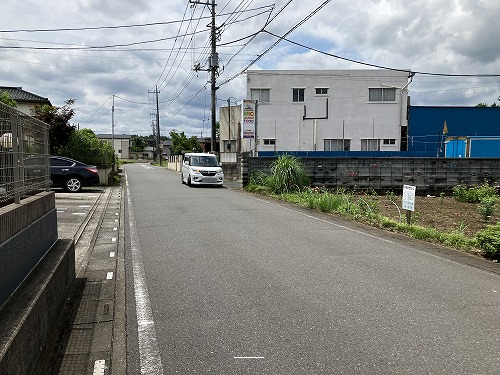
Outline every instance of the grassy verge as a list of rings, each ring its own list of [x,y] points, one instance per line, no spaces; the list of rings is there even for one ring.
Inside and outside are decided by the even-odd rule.
[[[481,252],[478,248],[478,242],[476,237],[472,238],[468,237],[459,231],[441,232],[434,228],[418,226],[413,224],[408,224],[402,220],[398,221],[385,217],[379,213],[378,202],[367,195],[354,194],[345,190],[330,191],[325,189],[307,187],[299,191],[282,193],[276,193],[270,188],[262,185],[250,184],[245,189],[251,192],[265,195],[304,207],[321,211],[327,213],[334,214],[346,219],[359,221],[367,224],[407,235],[414,238],[451,247],[464,252],[477,253]]]

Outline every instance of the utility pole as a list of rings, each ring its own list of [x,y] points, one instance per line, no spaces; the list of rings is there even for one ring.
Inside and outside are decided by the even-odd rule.
[[[216,85],[216,79],[219,65],[218,64],[218,55],[216,47],[217,38],[216,15],[216,4],[215,0],[204,2],[196,0],[188,0],[192,4],[197,4],[211,6],[211,26],[210,24],[211,31],[210,35],[211,41],[211,55],[209,59],[209,65],[211,88],[211,151],[216,152],[216,92],[218,88]],[[199,66],[195,66],[195,70],[199,70]]]
[[[114,126],[115,128],[114,119],[114,102],[115,96],[113,93],[112,100],[112,140],[113,156],[114,159],[115,155],[115,150],[114,133]]]
[[[157,159],[160,165],[162,164],[162,160],[160,144],[160,135],[159,114],[159,102],[158,95],[159,93],[157,85],[155,87],[155,91],[154,91],[156,98],[156,123],[154,127],[153,125],[153,136],[155,136],[156,150]],[[151,90],[147,92],[151,93]],[[155,132],[155,128],[156,126],[156,130]]]
[[[212,152],[216,152],[216,89],[217,91],[216,82],[216,76],[218,69],[218,55],[216,49],[216,44],[217,38],[216,31],[216,16],[215,12],[216,6],[215,0],[212,0],[212,12],[211,35],[211,52],[212,52],[210,60],[211,82],[211,146]]]
[[[156,131],[157,143],[157,156],[159,161],[160,167],[162,164],[162,156],[160,146],[160,134],[159,115],[159,106],[158,93],[158,89],[156,85],[155,89],[156,97],[156,125],[157,133]]]

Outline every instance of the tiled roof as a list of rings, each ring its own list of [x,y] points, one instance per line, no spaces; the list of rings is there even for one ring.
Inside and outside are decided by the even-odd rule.
[[[51,104],[48,98],[44,98],[40,96],[26,91],[21,88],[23,87],[10,87],[0,86],[0,92],[6,92],[11,98],[17,102],[25,102],[34,103],[47,104],[51,105]]]

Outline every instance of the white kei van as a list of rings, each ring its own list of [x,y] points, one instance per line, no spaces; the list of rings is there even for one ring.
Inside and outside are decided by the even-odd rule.
[[[223,186],[224,180],[224,176],[222,168],[215,155],[206,153],[188,153],[184,155],[181,174],[181,181],[189,186],[194,185],[210,185]]]

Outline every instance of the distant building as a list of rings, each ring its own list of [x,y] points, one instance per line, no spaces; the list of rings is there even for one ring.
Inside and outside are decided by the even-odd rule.
[[[131,145],[131,135],[123,135],[115,134],[114,136],[111,134],[96,134],[99,139],[105,140],[112,144],[115,151],[115,155],[120,159],[129,159],[131,154],[130,155]]]
[[[31,111],[35,106],[42,105],[52,105],[48,98],[45,98],[35,94],[29,92],[22,89],[22,87],[12,87],[0,86],[0,92],[6,92],[12,99],[16,101],[17,107],[15,108],[24,114],[31,115]]]
[[[274,71],[264,70],[247,72],[247,98],[259,101],[256,113],[257,127],[257,151],[407,151],[407,112],[409,76],[408,71],[394,71],[375,69],[369,70],[300,70]],[[242,151],[255,149],[255,139],[242,139]]]

